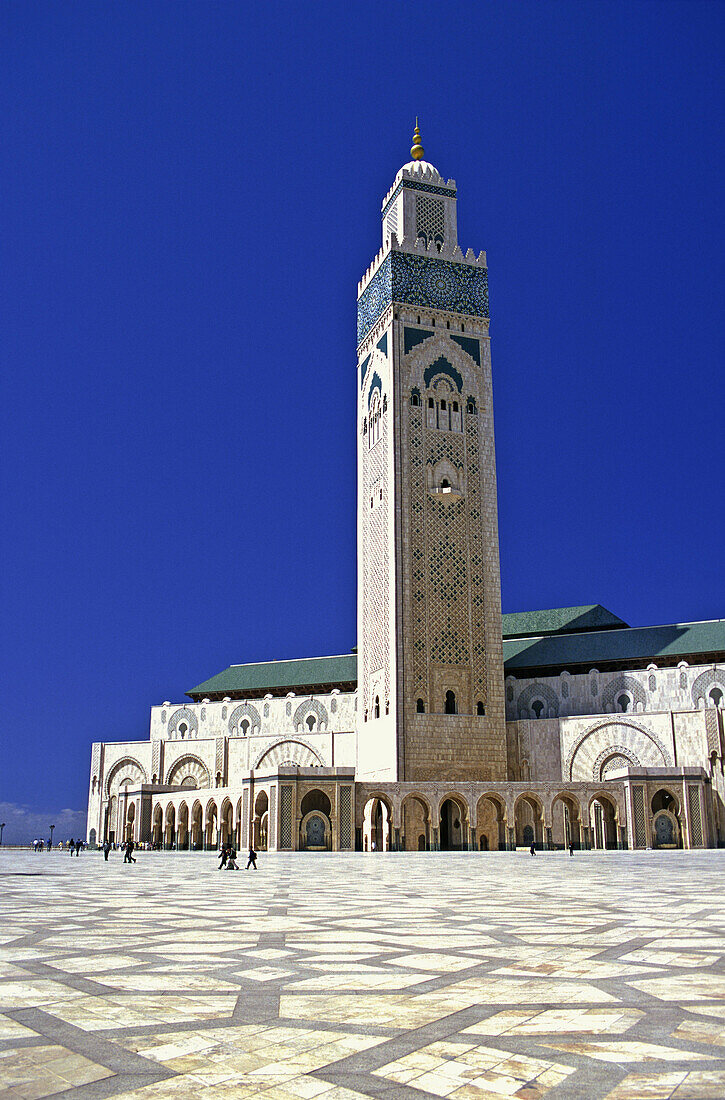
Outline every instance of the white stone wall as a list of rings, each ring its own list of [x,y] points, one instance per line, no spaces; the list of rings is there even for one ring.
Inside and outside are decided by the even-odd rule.
[[[151,740],[180,741],[193,741],[211,738],[261,735],[268,738],[277,738],[299,735],[314,737],[320,733],[349,732],[355,728],[357,692],[345,693],[334,691],[329,694],[310,696],[290,694],[284,698],[274,698],[270,695],[263,699],[171,704],[151,707],[150,734]]]
[[[621,698],[627,699],[626,713],[637,713],[697,710],[714,704],[708,693],[721,691],[725,701],[725,665],[692,665],[682,662],[675,668],[658,668],[653,664],[644,670],[599,673],[595,668],[584,674],[571,675],[565,671],[557,676],[526,678],[511,676],[506,677],[506,721],[580,715],[622,712]],[[581,644],[585,649],[587,637],[583,634]]]

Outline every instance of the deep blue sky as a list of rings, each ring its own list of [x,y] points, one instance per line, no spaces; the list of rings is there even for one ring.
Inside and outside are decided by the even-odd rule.
[[[233,662],[348,651],[355,641],[355,285],[380,246],[380,202],[409,151],[413,119],[418,113],[427,157],[458,184],[460,242],[489,255],[504,611],[599,601],[635,625],[723,616],[723,204],[723,4],[680,2],[262,4],[169,2],[51,3],[5,0],[0,7],[2,399],[3,705],[0,799],[41,809],[85,807],[91,741],[146,738],[149,705],[171,699]]]

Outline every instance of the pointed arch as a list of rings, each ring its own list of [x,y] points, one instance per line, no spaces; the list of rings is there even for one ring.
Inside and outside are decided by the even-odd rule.
[[[112,793],[116,793],[122,783],[127,782],[137,786],[143,783],[148,783],[147,773],[141,763],[135,758],[126,756],[113,765],[106,778],[105,784],[106,798]]]

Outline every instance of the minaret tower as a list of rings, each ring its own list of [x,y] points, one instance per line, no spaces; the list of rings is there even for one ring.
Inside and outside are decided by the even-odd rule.
[[[398,173],[382,205],[383,246],[358,287],[358,748],[356,779],[361,781],[500,780],[507,777],[497,515],[486,255],[458,247],[455,180],[445,181],[424,156],[417,119],[410,161]]]

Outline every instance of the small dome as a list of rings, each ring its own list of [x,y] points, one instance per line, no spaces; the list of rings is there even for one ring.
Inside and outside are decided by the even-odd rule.
[[[437,178],[443,180],[439,172],[432,163],[422,160],[417,160],[406,163],[401,170],[419,175],[432,174]]]

